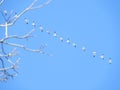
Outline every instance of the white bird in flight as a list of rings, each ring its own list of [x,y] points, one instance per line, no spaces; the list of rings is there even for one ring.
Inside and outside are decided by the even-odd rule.
[[[69,44],[70,44],[70,40],[69,38],[65,41]]]
[[[26,17],[24,20],[27,25],[29,22],[29,21]]]
[[[104,59],[104,55],[103,53],[100,57],[103,61]]]
[[[75,47],[76,49],[77,44],[75,43],[73,43],[73,47]]]
[[[86,51],[86,47],[83,46],[82,49],[82,51]]]
[[[109,58],[109,64],[112,64],[112,60],[113,59]]]
[[[32,25],[34,28],[35,26],[35,22],[33,20]]]
[[[53,34],[54,37],[57,37],[57,33],[55,31]]]
[[[96,57],[96,51],[94,51],[93,53],[92,51],[93,57]]]
[[[62,43],[63,41],[63,37],[61,37],[59,38]]]
[[[49,34],[50,34],[50,31],[49,30],[45,31]]]
[[[39,28],[42,33],[43,31],[44,27],[43,29],[42,25],[40,25]]]

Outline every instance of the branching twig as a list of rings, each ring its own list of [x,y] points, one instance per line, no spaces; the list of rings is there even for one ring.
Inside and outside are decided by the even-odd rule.
[[[34,4],[39,0],[34,0],[31,5],[30,5],[26,8],[20,13],[12,17],[14,18],[8,23],[8,26],[10,26],[14,24],[15,24],[15,23],[22,15],[31,10],[38,9],[39,9],[45,6],[51,2],[53,0],[47,0],[49,1],[45,2],[44,3],[37,6],[34,6]],[[5,27],[7,25],[3,24],[0,24],[1,27]]]
[[[18,58],[15,63],[15,64],[6,68],[2,67],[4,68],[0,68],[0,72],[1,71],[12,69],[16,69],[17,67],[18,62],[19,64],[20,58]]]
[[[12,10],[9,16],[7,14],[7,10],[6,12],[2,12],[2,9],[1,12],[3,19],[4,17],[5,23],[1,24],[0,23],[0,27],[6,28],[5,29],[5,36],[2,38],[0,38],[0,45],[1,43],[0,52],[0,65],[1,63],[0,68],[0,81],[6,81],[10,78],[8,77],[12,77],[13,78],[17,73],[16,69],[17,69],[18,66],[16,65],[18,64],[20,59],[16,60],[16,62],[13,62],[11,58],[14,58],[12,57],[17,55],[16,50],[15,46],[16,47],[23,49],[27,51],[40,53],[41,54],[45,54],[42,49],[44,48],[36,49],[37,50],[29,48],[24,45],[15,43],[12,43],[8,42],[8,39],[26,39],[30,37],[31,37],[32,33],[36,30],[33,29],[29,32],[24,35],[20,36],[21,35],[9,35],[9,32],[8,27],[9,27],[15,24],[16,22],[22,15],[31,10],[39,9],[45,6],[51,2],[51,0],[49,0],[39,5],[34,6],[36,5],[34,4],[36,4],[38,0],[34,0],[29,6],[19,13],[13,16],[12,15]],[[14,49],[8,53],[8,52],[7,50],[6,52],[5,45],[12,46]],[[0,6],[2,5],[5,0],[1,0],[0,2]],[[4,63],[9,62],[7,63],[11,65],[9,66],[8,66]],[[15,73],[10,72],[11,70]],[[49,55],[48,53],[47,55]],[[5,16],[6,15],[8,16]]]
[[[31,37],[31,35],[35,30],[34,29],[32,30],[26,34],[22,36],[18,35],[13,35],[6,37],[2,38],[0,41],[0,43],[5,41],[5,40],[14,38],[19,39],[23,39]]]
[[[12,51],[7,54],[0,54],[0,55],[1,58],[6,57],[4,58],[8,57],[12,57],[16,55],[17,55],[16,50],[16,49],[15,47]]]
[[[23,45],[18,44],[14,43],[4,42],[4,44],[6,44],[10,46],[21,48],[27,51],[33,52],[37,52],[42,53],[42,50],[40,49],[35,50],[33,49],[28,48]]]

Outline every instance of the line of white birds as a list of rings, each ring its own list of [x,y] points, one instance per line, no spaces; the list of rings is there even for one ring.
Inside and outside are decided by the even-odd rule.
[[[54,38],[55,37],[59,38],[59,39],[62,43],[64,40],[65,39],[61,36],[60,36],[55,32],[51,33],[49,30],[45,30],[45,31],[48,35],[52,34]],[[65,40],[66,43],[71,44],[72,44],[72,45],[75,49],[77,47],[77,43],[74,42],[74,43],[71,42],[69,38]],[[44,29],[42,25],[40,25],[39,28],[40,32],[44,32]],[[96,51],[93,51],[92,54],[93,57],[96,57],[97,53]],[[104,54],[101,54],[100,57],[103,61],[105,58]],[[83,53],[84,52],[86,51],[86,47],[84,45],[82,48]],[[112,64],[112,59],[110,57],[108,60],[109,64]],[[29,22],[29,21],[26,17],[25,20],[24,20],[27,25]],[[35,22],[33,20],[32,24],[33,28],[36,26]]]

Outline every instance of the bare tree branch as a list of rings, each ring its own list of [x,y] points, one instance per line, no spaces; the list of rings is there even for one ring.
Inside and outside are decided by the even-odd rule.
[[[37,52],[42,53],[42,50],[40,49],[35,50],[33,49],[28,48],[23,45],[12,43],[4,42],[4,44],[5,44],[15,47],[21,48],[27,51],[33,52]]]
[[[51,2],[53,0],[48,0],[48,1],[41,4],[37,6],[34,6],[34,4],[39,0],[34,0],[31,5],[30,5],[26,8],[20,13],[12,17],[14,18],[8,23],[6,24],[9,26],[13,25],[13,23],[14,25],[16,21],[25,13],[31,10],[38,9],[39,9],[45,6]],[[1,27],[5,27],[7,25],[3,24],[0,24]]]
[[[20,59],[19,57],[14,64],[13,62],[13,65],[6,68],[0,68],[0,71],[2,71],[10,69],[14,69],[18,68],[17,65],[19,63]]]
[[[31,37],[33,32],[36,30],[33,29],[29,32],[24,35],[20,36],[22,35],[11,35],[7,34],[9,33],[8,27],[14,25],[16,22],[22,15],[31,10],[39,9],[45,6],[51,2],[51,0],[49,0],[39,5],[34,6],[36,5],[34,4],[36,4],[38,0],[34,0],[30,5],[18,14],[17,14],[12,17],[12,15],[13,11],[11,9],[10,15],[6,17],[5,15],[7,15],[7,10],[4,11],[4,12],[1,10],[2,17],[4,18],[5,22],[6,23],[0,24],[0,27],[3,27],[5,31],[5,35],[4,33],[5,36],[2,38],[0,38],[0,51],[1,49],[0,54],[0,81],[7,81],[10,77],[13,78],[18,72],[16,70],[18,66],[17,64],[19,63],[20,58],[17,59],[16,62],[13,62],[12,59],[17,55],[16,48],[17,47],[23,49],[27,51],[40,53],[41,54],[45,54],[49,56],[51,55],[42,51],[44,50],[41,50],[45,47],[43,46],[42,46],[38,49],[33,49],[29,48],[22,44],[17,44],[17,42],[12,43],[7,40],[10,39],[26,39]],[[13,47],[13,50],[11,51],[6,51],[6,47],[5,49],[6,44],[8,47],[11,46]],[[2,5],[5,0],[1,0],[3,1],[0,1],[0,5]],[[8,67],[5,63],[7,62],[9,64],[11,65],[9,66]],[[11,71],[12,69],[12,73]]]
[[[2,5],[5,0],[1,0],[0,3],[0,7]]]
[[[31,31],[26,34],[22,36],[18,35],[13,35],[6,37],[5,37],[1,39],[0,38],[0,43],[1,43],[8,39],[14,38],[19,39],[23,39],[31,37],[31,34],[36,30],[32,29]]]
[[[37,6],[31,8],[31,10],[38,9],[43,7],[50,3],[52,0],[47,0],[49,1],[45,2],[44,3]],[[36,1],[37,1],[38,0],[36,0]]]
[[[16,48],[15,48],[7,54],[0,54],[1,59],[3,57],[12,57],[18,54],[16,51]]]

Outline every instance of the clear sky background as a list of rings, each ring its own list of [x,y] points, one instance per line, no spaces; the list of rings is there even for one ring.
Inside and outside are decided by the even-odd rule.
[[[53,0],[50,4],[38,10],[31,11],[25,14],[16,22],[15,26],[9,27],[9,34],[15,34],[22,35],[26,33],[32,29],[31,23],[35,20],[36,26],[34,34],[34,38],[30,38],[29,40],[13,40],[13,42],[22,43],[31,48],[35,48],[35,49],[39,48],[43,43],[48,45],[43,49],[46,53],[53,54],[53,57],[41,54],[35,53],[27,52],[21,49],[18,49],[21,59],[19,66],[18,72],[19,72],[18,76],[12,79],[5,83],[0,83],[0,90],[120,90],[120,58],[119,60],[120,55],[119,50],[120,52],[120,41],[119,37],[120,33],[120,0]],[[2,9],[7,9],[9,13],[11,9],[15,11],[14,12],[18,13],[28,6],[33,0],[5,0],[5,2],[2,6]],[[63,37],[65,41],[60,42],[59,38],[53,37],[53,32],[57,32],[58,35]],[[77,47],[75,48],[70,44],[65,43],[68,37],[71,42],[77,42]],[[39,25],[41,25],[44,27],[44,31],[42,34],[39,30]],[[30,24],[26,25],[23,19],[27,17],[29,19],[29,23]],[[92,55],[93,50],[97,52],[97,56],[93,59]],[[103,60],[100,59],[100,56],[103,52],[105,55],[105,59]],[[0,37],[3,37],[3,28],[0,28]],[[113,63],[111,64],[108,63],[108,60],[111,56]],[[51,32],[50,36],[45,32],[48,28]],[[84,46],[86,47],[86,51],[84,52],[80,49]],[[39,0],[37,4],[44,2],[46,0]],[[0,14],[0,23],[4,22]]]

